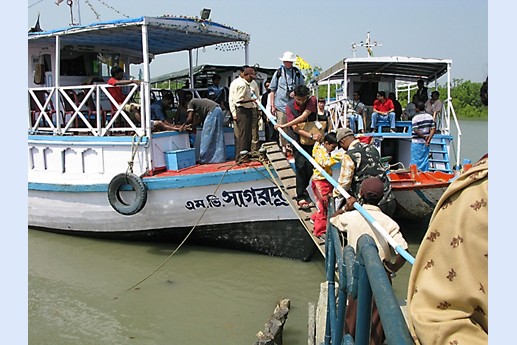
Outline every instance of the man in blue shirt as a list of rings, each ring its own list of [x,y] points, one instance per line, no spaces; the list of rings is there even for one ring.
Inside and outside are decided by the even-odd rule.
[[[167,121],[166,110],[172,107],[173,101],[173,94],[165,94],[162,99],[158,100],[151,104],[151,120],[152,130],[163,131],[179,130],[179,126],[175,126]]]
[[[276,117],[277,124],[281,125],[287,123],[286,112],[286,104],[293,98],[292,94],[296,86],[305,84],[305,80],[303,75],[299,69],[293,65],[296,60],[296,56],[292,52],[286,51],[280,59],[283,64],[274,74],[272,77],[270,85],[270,94],[271,114]],[[280,145],[284,153],[286,154],[287,140],[280,136]]]

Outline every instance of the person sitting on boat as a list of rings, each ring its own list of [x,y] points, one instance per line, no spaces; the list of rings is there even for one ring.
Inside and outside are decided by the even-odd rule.
[[[393,102],[394,106],[395,117],[395,121],[400,121],[401,119],[402,111],[403,113],[402,107],[400,103],[396,98],[396,94],[393,92],[389,92],[388,97]]]
[[[428,102],[425,102],[425,108],[426,112],[432,115],[434,120],[438,124],[441,119],[441,116],[443,105],[439,98],[440,95],[438,91],[434,90],[431,94],[431,98],[426,101]]]
[[[170,109],[173,103],[173,94],[165,94],[162,99],[158,100],[151,104],[151,125],[153,131],[178,131],[180,128],[180,126],[171,124],[167,119],[166,113],[167,109]]]
[[[281,128],[283,129],[291,127],[294,132],[295,139],[307,155],[311,155],[316,141],[320,142],[323,138],[324,129],[322,123],[327,121],[327,116],[318,116],[317,105],[317,98],[310,95],[310,89],[305,85],[299,85],[294,88],[294,98],[289,101],[286,107],[287,123],[283,124],[275,124],[275,129]],[[300,209],[304,210],[308,210],[313,206],[307,189],[311,181],[313,170],[313,166],[303,153],[295,149],[294,154],[296,173],[296,200]],[[311,122],[321,126],[322,131],[315,134],[301,128],[302,123],[309,123]]]
[[[126,96],[123,91],[121,86],[132,84],[140,84],[140,80],[127,80],[123,79],[124,75],[124,70],[119,66],[114,66],[111,70],[111,78],[106,82],[113,87],[107,89],[110,94],[119,105],[124,103]],[[129,102],[124,105],[123,110],[130,115],[132,115],[139,123],[141,119],[140,110],[140,104],[131,102]],[[115,110],[115,109],[112,105],[112,109]]]
[[[313,234],[320,239],[326,232],[327,224],[327,214],[329,197],[332,195],[333,187],[331,183],[326,179],[318,169],[314,168],[313,172],[311,185],[313,193],[316,199],[317,211],[311,217],[314,223]],[[335,132],[330,132],[325,135],[322,143],[316,142],[312,152],[312,156],[317,163],[332,177],[332,166],[341,161],[342,153],[332,153],[338,145]]]
[[[363,117],[366,112],[366,108],[364,104],[360,98],[360,93],[356,91],[353,94],[353,100],[348,103],[349,108],[347,113],[347,117],[350,127],[354,133],[364,133],[364,121]]]
[[[432,115],[428,114],[425,110],[424,102],[418,101],[416,105],[417,114],[412,118],[412,131],[413,129],[411,148],[411,159],[410,164],[415,164],[420,171],[429,171],[429,160],[430,144],[435,131],[435,122]]]
[[[416,103],[420,100],[419,96],[416,94],[412,96],[412,101],[408,103],[406,107],[403,111],[401,118],[404,121],[411,121],[416,114],[417,113],[416,108]]]
[[[395,118],[394,105],[391,99],[387,98],[384,91],[379,91],[377,94],[377,98],[373,104],[373,112],[371,116],[372,121],[371,124],[371,131],[374,132],[377,127],[377,119],[379,118],[385,121],[389,121],[390,125],[390,131],[395,133]]]
[[[339,183],[342,188],[350,194],[350,198],[356,199],[360,201],[360,196],[359,192],[362,181],[370,177],[378,177],[384,182],[384,196],[378,205],[384,213],[392,217],[396,208],[396,201],[392,191],[391,184],[381,161],[378,149],[373,145],[364,143],[355,138],[354,134],[350,128],[339,128],[336,135],[339,146],[347,152],[342,157],[340,174],[337,182]],[[340,197],[339,189],[334,189],[333,197]]]
[[[185,122],[180,129],[182,132],[186,126],[193,123],[197,115],[203,123],[203,128],[201,133],[200,146],[200,163],[204,164],[215,163],[221,163],[226,161],[226,149],[224,137],[223,124],[224,116],[221,108],[215,101],[205,98],[195,98],[190,101],[187,107],[188,116]]]
[[[391,275],[397,272],[405,263],[405,259],[400,255],[392,250],[388,242],[374,230],[372,226],[360,212],[354,209],[353,204],[347,203],[344,209],[337,210],[329,220],[339,231],[346,232],[347,244],[351,246],[356,250],[357,242],[358,238],[363,234],[367,234],[371,236],[377,245],[379,256],[383,263],[388,277],[391,284]],[[384,184],[382,180],[376,177],[371,177],[362,181],[360,187],[359,192],[363,207],[386,231],[394,240],[398,244],[404,249],[408,250],[408,245],[401,232],[398,224],[389,216],[384,213],[378,206],[384,194]],[[378,310],[374,300],[372,308],[370,344],[383,344],[385,337]],[[357,300],[352,298],[349,294],[345,318],[345,332],[355,338],[357,307]]]

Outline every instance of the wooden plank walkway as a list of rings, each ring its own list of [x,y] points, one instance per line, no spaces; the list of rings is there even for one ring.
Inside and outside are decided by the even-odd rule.
[[[320,239],[313,235],[313,225],[310,221],[310,216],[317,211],[316,207],[311,207],[310,210],[303,210],[299,208],[295,199],[296,195],[296,177],[295,172],[288,160],[276,142],[269,142],[262,145],[266,150],[266,155],[270,163],[277,175],[276,182],[281,187],[285,197],[298,217],[301,224],[312,238],[316,246],[324,258],[325,256],[325,244],[324,240]]]

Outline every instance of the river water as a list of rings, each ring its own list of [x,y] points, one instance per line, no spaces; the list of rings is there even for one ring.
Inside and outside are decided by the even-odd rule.
[[[170,254],[176,249],[177,244],[125,242],[90,239],[44,232],[28,229],[28,339],[30,345],[47,345],[136,344],[140,345],[183,344],[253,344],[257,332],[264,329],[264,324],[280,299],[290,298],[291,307],[283,334],[284,344],[305,344],[307,339],[308,302],[317,302],[320,284],[325,280],[324,260],[317,253],[311,262],[301,262],[236,251],[185,245],[170,258]],[[475,161],[488,151],[488,121],[462,121],[462,148],[461,163],[465,157]],[[420,222],[401,222],[401,228],[410,245],[410,252],[415,256],[427,224],[424,220]],[[395,295],[401,300],[405,300],[411,266],[406,263],[394,280]]]

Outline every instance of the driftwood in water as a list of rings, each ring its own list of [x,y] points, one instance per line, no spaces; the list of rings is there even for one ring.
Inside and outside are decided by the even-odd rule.
[[[283,299],[278,302],[270,319],[266,322],[264,331],[259,331],[256,335],[258,339],[255,341],[254,345],[282,345],[282,336],[283,328],[288,316],[290,305],[290,299]]]

